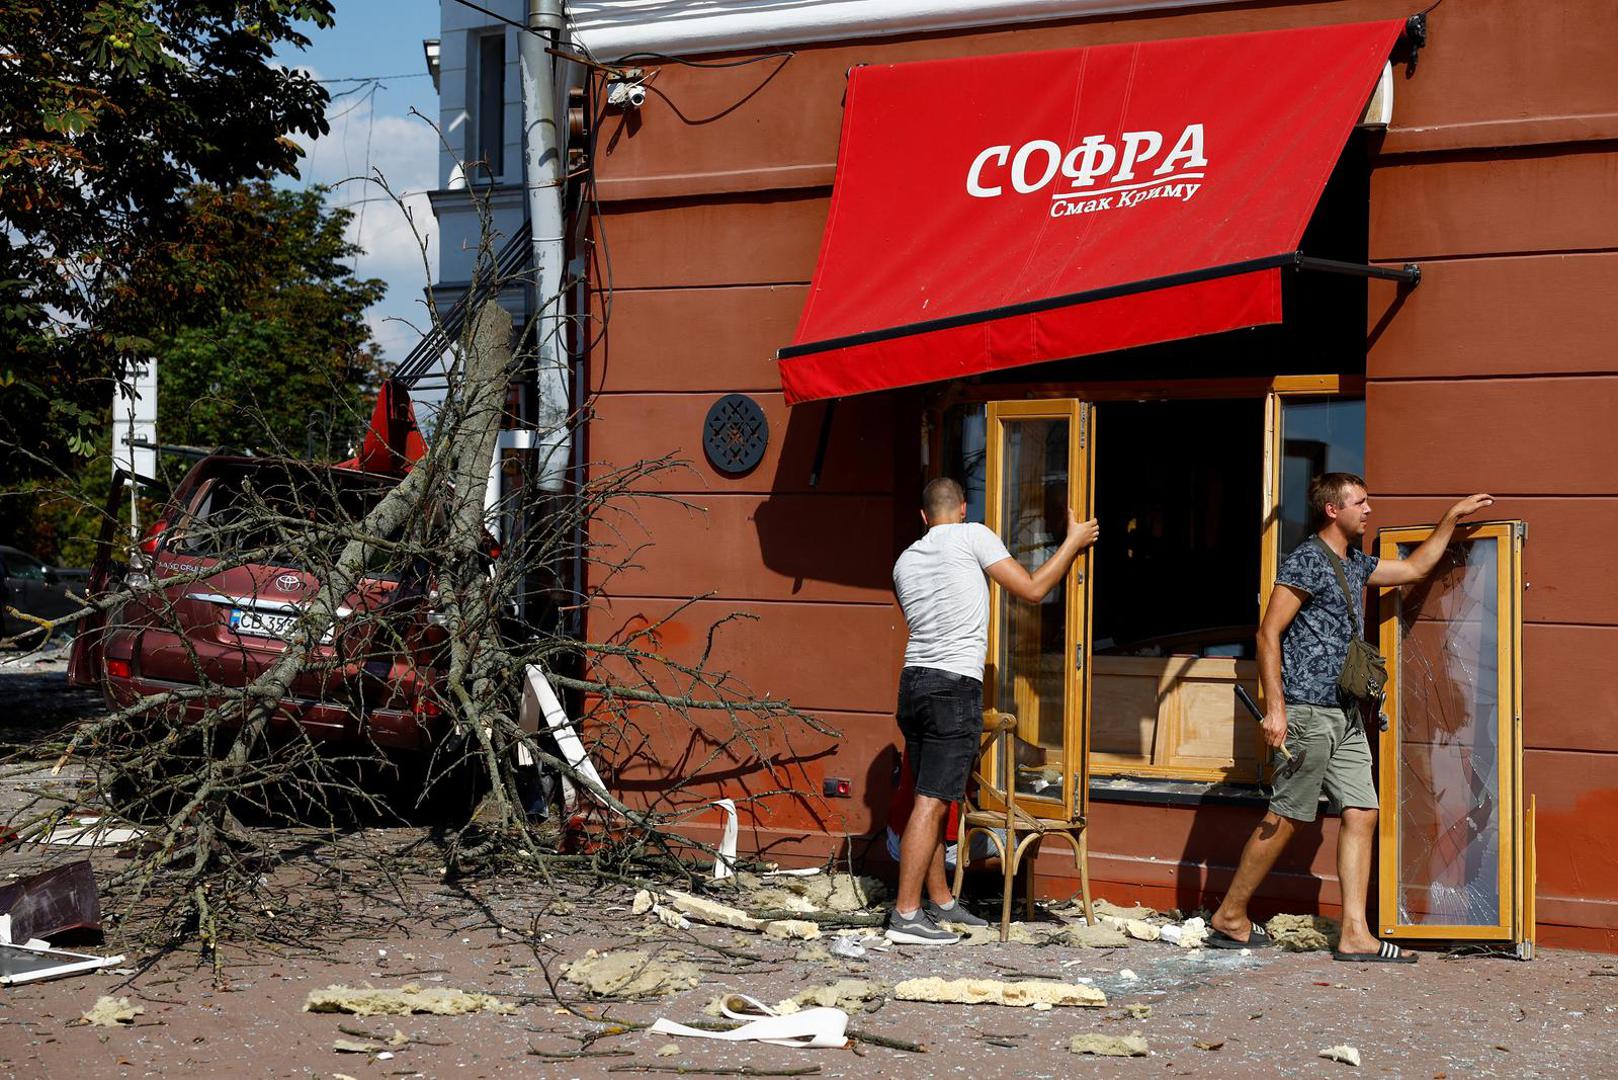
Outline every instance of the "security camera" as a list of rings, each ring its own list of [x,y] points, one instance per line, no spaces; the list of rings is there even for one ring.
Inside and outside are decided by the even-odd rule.
[[[607,102],[609,106],[628,109],[638,109],[643,105],[647,97],[647,92],[643,83],[637,82],[613,82],[609,84]]]

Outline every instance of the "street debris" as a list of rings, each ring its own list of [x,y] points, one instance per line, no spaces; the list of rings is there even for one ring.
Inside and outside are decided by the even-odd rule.
[[[1025,980],[1009,982],[991,979],[962,979],[946,980],[936,976],[902,981],[894,988],[894,998],[905,1001],[974,1004],[990,1003],[1018,1007],[1030,1006],[1038,1002],[1064,1006],[1101,1007],[1106,1005],[1105,994],[1091,986],[1058,982],[1053,980]]]
[[[773,938],[811,940],[822,936],[818,924],[805,920],[769,920],[757,918],[738,908],[676,890],[669,890],[667,895],[673,908],[690,919],[707,924],[764,933]]]
[[[1120,1057],[1141,1057],[1150,1054],[1147,1042],[1138,1032],[1128,1036],[1116,1036],[1092,1033],[1073,1036],[1068,1047],[1073,1054]]]
[[[21,944],[0,943],[0,985],[15,985],[92,971],[109,967],[116,967],[126,961],[123,954],[106,957],[54,949],[42,942],[32,941]]]
[[[1104,899],[1096,899],[1092,905],[1098,919],[1108,917],[1127,921],[1129,920],[1144,921],[1159,915],[1155,909],[1141,905],[1135,905],[1125,908],[1111,903]]]
[[[347,1013],[360,1016],[403,1015],[418,1013],[449,1016],[462,1015],[486,1011],[503,1014],[515,1013],[517,1007],[488,994],[444,987],[425,988],[413,983],[396,989],[334,985],[308,992],[302,1011],[314,1013]]]
[[[1066,925],[1054,935],[1054,940],[1062,944],[1082,948],[1112,949],[1129,947],[1127,937],[1122,931],[1112,926],[1102,925],[1090,925],[1080,922]]]
[[[773,1015],[788,1015],[813,1007],[834,1007],[850,1012],[864,1008],[871,1002],[880,998],[887,989],[881,984],[870,980],[856,979],[839,979],[831,983],[806,989],[791,997],[778,1002],[772,1007]],[[715,996],[703,1009],[708,1016],[719,1017],[727,1015],[727,1007],[735,1012],[738,1007],[733,1001],[746,996],[729,993]]]
[[[92,816],[83,816],[57,826],[40,839],[40,843],[59,846],[88,847],[117,847],[145,836],[144,830],[112,825],[108,819]]]
[[[724,999],[720,1014],[729,1019],[745,1021],[737,1027],[723,1030],[689,1027],[661,1017],[648,1030],[654,1033],[726,1041],[751,1041],[798,1048],[844,1048],[848,1042],[847,1030],[848,1014],[839,1008],[816,1007],[785,1015],[778,1014],[775,1009],[746,995],[733,994]]]
[[[655,1051],[655,1055],[659,1057],[671,1057],[678,1054],[678,1045],[671,1043],[666,1043],[661,1046]]]
[[[1125,1011],[1133,1018],[1138,1019],[1145,1019],[1150,1017],[1153,1012],[1153,1005],[1146,1003],[1131,1003],[1124,1006]]]
[[[885,989],[881,984],[870,980],[858,979],[839,979],[829,984],[806,989],[775,1006],[778,1014],[787,1015],[806,1007],[834,1007],[849,1011],[863,1007],[871,1001],[880,997]]]
[[[749,908],[757,910],[850,913],[868,910],[883,898],[885,891],[880,881],[872,877],[842,873],[809,875],[783,872],[764,875],[742,872],[736,875],[735,882],[738,898],[745,897]]]
[[[637,892],[632,902],[631,911],[633,915],[642,915],[652,910],[657,904],[657,897],[649,890],[642,889]]]
[[[85,858],[53,869],[24,877],[0,887],[0,943],[26,943],[32,940],[45,939],[70,931],[100,932],[101,916],[99,894],[90,862]]]
[[[1198,1040],[1193,1042],[1193,1047],[1200,1050],[1207,1051],[1219,1051],[1225,1044],[1225,1040],[1221,1039],[1219,1040]]]
[[[1355,1048],[1346,1044],[1333,1046],[1320,1051],[1318,1057],[1347,1064],[1354,1067],[1361,1067],[1361,1053]]]
[[[1130,938],[1143,941],[1157,941],[1161,936],[1159,927],[1140,919],[1132,918],[1123,918],[1106,915],[1097,915],[1097,921],[1104,926],[1109,926],[1123,933]]]
[[[132,1025],[136,1017],[145,1012],[145,1007],[131,1004],[128,998],[122,997],[101,996],[80,1018],[79,1022],[84,1025],[110,1028]]]
[[[1189,949],[1199,948],[1206,942],[1207,932],[1206,921],[1199,917],[1193,917],[1180,924],[1168,924],[1160,928],[1161,939],[1178,945],[1182,948]]]
[[[695,987],[701,981],[701,972],[697,965],[683,959],[683,954],[673,950],[664,951],[656,960],[644,950],[616,950],[601,952],[591,949],[582,958],[562,966],[561,971],[566,981],[582,987],[593,996],[634,997],[665,996]]]
[[[735,802],[727,797],[711,803],[725,814],[725,823],[713,868],[713,880],[723,880],[734,875],[737,849],[739,824]]]
[[[1307,915],[1279,914],[1270,919],[1264,927],[1280,949],[1291,952],[1334,950],[1338,942],[1339,930],[1338,924],[1324,917]]]

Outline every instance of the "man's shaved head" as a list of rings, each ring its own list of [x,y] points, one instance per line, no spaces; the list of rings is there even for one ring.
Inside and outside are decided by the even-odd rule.
[[[961,485],[952,478],[942,477],[927,483],[922,495],[922,508],[928,522],[936,522],[950,515],[965,503],[965,494]]]

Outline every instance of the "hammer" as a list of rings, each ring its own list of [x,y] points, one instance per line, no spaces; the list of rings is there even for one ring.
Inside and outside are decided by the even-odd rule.
[[[1288,750],[1284,743],[1277,748],[1286,762],[1273,772],[1273,779],[1285,779],[1297,771],[1304,759],[1307,752],[1306,748],[1301,748],[1296,757]],[[1256,703],[1244,687],[1238,684],[1234,689],[1237,696],[1256,721],[1262,723],[1264,716]]]

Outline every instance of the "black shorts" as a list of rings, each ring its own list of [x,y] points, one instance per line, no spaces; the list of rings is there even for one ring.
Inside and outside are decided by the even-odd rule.
[[[982,730],[982,681],[939,669],[908,666],[901,671],[896,718],[915,774],[915,793],[950,802],[962,801],[979,752]]]

